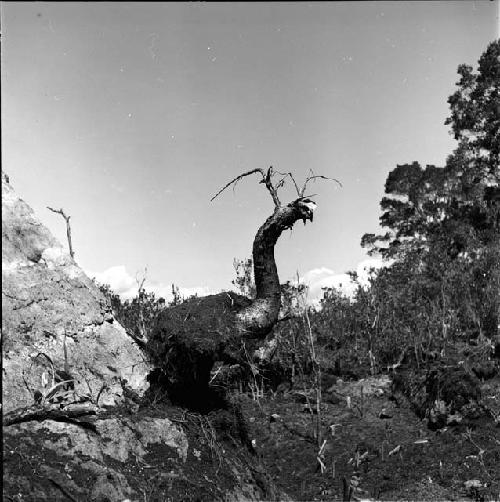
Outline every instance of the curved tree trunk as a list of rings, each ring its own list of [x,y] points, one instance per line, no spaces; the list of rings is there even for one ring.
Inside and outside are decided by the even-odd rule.
[[[213,198],[243,177],[255,173],[260,173],[268,191],[272,196],[275,208],[273,213],[258,230],[253,243],[253,256],[256,287],[256,297],[253,301],[231,292],[225,292],[201,298],[196,298],[164,310],[158,315],[146,346],[156,368],[149,376],[152,393],[166,390],[170,399],[175,402],[181,403],[191,409],[209,410],[220,404],[222,398],[210,386],[210,372],[216,360],[232,364],[240,359],[242,346],[241,339],[263,339],[277,322],[281,303],[280,284],[274,254],[275,244],[284,230],[292,228],[297,220],[312,220],[316,204],[304,195],[307,182],[320,176],[309,176],[302,190],[297,189],[298,199],[281,206],[276,190],[282,186],[284,178],[274,186],[272,182],[273,171],[270,167],[266,174],[262,169],[252,170],[237,177],[220,190]]]
[[[300,198],[284,206],[277,207],[274,212],[259,229],[253,242],[253,252],[254,272],[257,294],[251,305],[240,311],[237,315],[238,326],[244,336],[255,337],[264,337],[276,323],[281,305],[281,299],[280,284],[274,254],[274,248],[277,241],[284,230],[291,228],[297,220],[312,220],[315,204],[308,199]]]

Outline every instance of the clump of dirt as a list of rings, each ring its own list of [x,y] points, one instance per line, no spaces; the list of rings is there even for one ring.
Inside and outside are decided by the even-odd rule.
[[[241,341],[238,337],[235,315],[240,310],[250,304],[250,300],[231,292],[200,298],[195,298],[176,306],[164,310],[158,317],[153,328],[146,347],[156,368],[150,375],[149,379],[153,393],[161,389],[166,391],[171,401],[194,410],[206,412],[223,404],[223,396],[209,387],[210,373],[216,361],[231,363],[238,362],[241,349]]]

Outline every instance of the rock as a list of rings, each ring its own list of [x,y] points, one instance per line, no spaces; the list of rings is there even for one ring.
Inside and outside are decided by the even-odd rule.
[[[453,414],[451,414],[446,417],[446,424],[451,426],[460,424],[462,422],[463,418],[461,414],[457,413]]]
[[[468,480],[464,482],[464,485],[467,490],[474,488],[478,489],[483,487],[483,485],[480,480],[474,479],[470,480]]]
[[[287,499],[286,495],[279,492],[265,475],[265,471],[256,463],[255,456],[246,449],[234,444],[234,439],[223,439],[223,432],[213,425],[217,418],[191,414],[186,427],[166,416],[180,413],[174,408],[162,408],[161,413],[152,414],[151,410],[144,409],[135,415],[121,416],[111,412],[86,420],[94,425],[93,431],[78,424],[46,420],[41,423],[33,421],[4,427],[4,497],[8,499],[64,501],[72,499],[99,502],[122,502],[127,499],[136,500],[258,500]]]
[[[483,493],[485,486],[480,480],[476,479],[472,479],[464,482],[464,485],[467,495],[475,500],[484,500],[484,493]]]
[[[331,387],[328,391],[335,391],[341,394],[356,397],[376,395],[377,396],[383,395],[391,386],[391,378],[387,375],[381,375],[379,376],[368,377],[356,381],[348,382],[344,382],[340,379],[337,380],[336,384]]]
[[[381,412],[379,414],[379,418],[384,419],[391,419],[392,417],[392,415],[391,414],[387,412],[385,408],[382,408]]]
[[[115,321],[113,314],[109,312],[106,312],[104,316],[104,321],[110,323],[110,324],[114,323],[114,319]]]
[[[2,175],[2,317],[3,353],[3,412],[32,404],[62,379],[57,376],[64,371],[73,378],[73,390],[78,399],[96,400],[99,394],[99,405],[114,405],[124,401],[124,387],[140,395],[148,388],[146,378],[150,368],[141,351],[118,322],[110,323],[109,310],[99,289],[85,274],[47,229],[39,221],[30,207],[16,195],[6,176]]]

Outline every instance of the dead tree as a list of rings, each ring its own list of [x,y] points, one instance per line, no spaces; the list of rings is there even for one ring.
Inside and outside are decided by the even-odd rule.
[[[72,245],[71,232],[71,228],[69,220],[70,220],[71,216],[65,214],[62,208],[58,210],[52,208],[48,206],[46,208],[55,213],[61,214],[64,219],[65,219],[66,223],[67,236],[69,249],[69,252],[72,259],[74,258],[74,253]]]
[[[284,230],[291,229],[297,221],[312,222],[316,204],[312,199],[313,195],[306,195],[307,184],[316,179],[332,179],[310,173],[303,186],[299,187],[291,173],[281,173],[270,167],[266,170],[259,168],[243,173],[226,184],[211,200],[215,199],[225,190],[245,177],[255,174],[261,175],[260,183],[264,184],[274,203],[274,211],[258,230],[254,240],[252,252],[256,290],[256,297],[252,300],[231,292],[195,299],[161,312],[158,317],[148,343],[149,351],[157,368],[150,377],[151,384],[165,388],[171,399],[191,407],[211,406],[203,401],[210,393],[208,387],[211,369],[215,361],[236,362],[245,344],[251,345],[264,339],[277,321],[281,305],[280,284],[274,254],[275,244]],[[277,192],[290,179],[297,192],[297,198],[285,205],[281,202]]]

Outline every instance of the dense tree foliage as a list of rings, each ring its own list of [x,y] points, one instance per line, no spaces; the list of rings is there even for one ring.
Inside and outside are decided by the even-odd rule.
[[[500,240],[499,214],[500,206],[499,128],[500,122],[500,41],[491,43],[480,59],[477,73],[468,65],[459,66],[458,90],[448,99],[452,115],[446,120],[458,142],[458,147],[448,158],[445,167],[428,166],[424,168],[417,162],[398,166],[389,174],[385,186],[386,195],[381,202],[381,226],[388,230],[383,235],[365,234],[361,244],[371,252],[395,259],[397,264],[388,274],[398,283],[398,276],[408,275],[408,283],[399,289],[400,295],[406,294],[414,300],[414,305],[425,301],[441,319],[443,334],[466,334],[472,332],[494,337],[498,328]],[[406,316],[411,319],[410,310]]]

